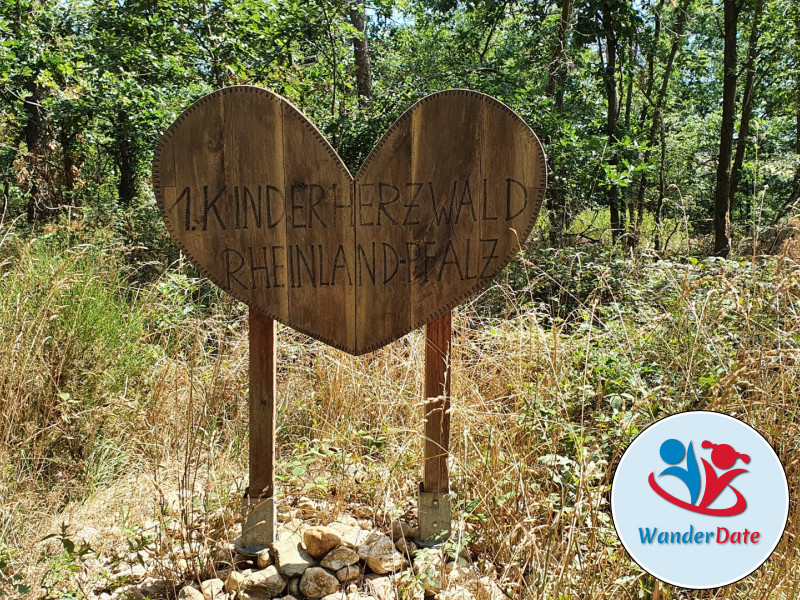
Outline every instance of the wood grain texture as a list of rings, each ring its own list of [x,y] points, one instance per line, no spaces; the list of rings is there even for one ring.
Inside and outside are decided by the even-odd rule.
[[[451,312],[449,311],[426,325],[425,365],[425,429],[423,475],[423,492],[449,493],[449,468],[448,464],[450,439],[450,400],[451,380],[450,359],[452,328]]]
[[[250,383],[249,396],[249,488],[248,493],[250,498],[271,498],[275,492],[275,438],[276,414],[275,406],[276,396],[276,325],[273,319],[263,314],[257,309],[251,308],[249,312],[249,379]]]
[[[511,109],[487,95],[465,90],[446,90],[419,100],[393,124],[353,178],[321,133],[288,101],[264,89],[239,85],[210,94],[189,107],[161,138],[154,161],[153,180],[158,203],[170,233],[203,274],[234,296],[287,325],[355,355],[372,351],[431,321],[488,285],[516,255],[535,224],[546,186],[545,156],[536,135]]]

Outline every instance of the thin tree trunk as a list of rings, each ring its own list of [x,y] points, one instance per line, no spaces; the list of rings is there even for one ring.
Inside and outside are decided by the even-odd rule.
[[[370,104],[372,100],[372,85],[371,64],[366,25],[365,0],[354,0],[350,7],[349,12],[351,24],[360,33],[352,38],[354,57],[356,84],[356,89],[360,106],[364,107]]]
[[[32,223],[45,214],[45,197],[47,193],[44,178],[44,173],[46,142],[45,112],[42,104],[46,96],[46,90],[38,81],[39,74],[44,67],[40,59],[32,69],[22,86],[26,94],[22,104],[25,117],[20,142],[24,142],[27,152],[25,158],[29,175],[26,203],[26,214],[28,222]],[[30,17],[38,8],[35,3],[30,3],[26,6],[18,1],[15,8],[18,18],[10,20],[11,39],[24,39],[26,27]]]
[[[616,70],[617,56],[615,25],[611,8],[606,8],[603,12],[603,22],[605,34],[605,60],[604,75],[607,99],[607,130],[608,144],[611,149],[611,156],[608,161],[609,165],[615,168],[619,165],[619,158],[616,147],[618,137],[619,99],[618,95]],[[612,243],[616,243],[624,231],[624,222],[625,214],[620,209],[619,187],[613,181],[608,187],[607,197],[609,205],[611,230],[612,230]]]
[[[745,67],[746,74],[743,95],[741,119],[733,164],[731,171],[730,186],[728,201],[728,213],[730,222],[733,223],[733,212],[736,194],[738,190],[744,156],[749,135],[752,110],[755,75],[755,62],[759,51],[758,46],[759,29],[764,3],[758,0],[755,6],[755,10],[748,43],[748,52]]]
[[[652,148],[655,144],[663,127],[663,111],[677,53],[683,43],[683,36],[688,18],[688,9],[692,0],[683,0],[677,9],[678,16],[675,28],[675,35],[669,53],[659,91],[653,107],[653,117],[648,137],[648,147],[644,155],[644,162],[648,163],[652,155]],[[637,227],[640,227],[643,216],[643,208],[645,195],[647,187],[647,177],[644,172],[641,177],[636,201],[637,205]],[[659,197],[657,201],[657,208],[655,216],[656,224],[654,238],[654,247],[656,251],[660,251],[660,236],[658,227],[661,221],[661,210],[663,203],[663,197]]]
[[[73,152],[73,135],[67,128],[67,124],[63,125],[60,131],[59,137],[62,155],[62,175],[64,188],[69,193],[73,192],[75,185],[75,158]]]
[[[653,40],[649,51],[646,58],[647,72],[644,94],[646,99],[642,107],[640,119],[640,126],[644,130],[649,114],[649,109],[653,101],[652,95],[655,84],[655,58],[661,38],[661,12],[663,8],[665,0],[660,0],[654,12],[654,25]],[[640,183],[635,201],[636,221],[635,228],[637,232],[641,231],[641,226],[643,221],[644,205],[644,194],[646,186],[646,174],[643,172],[640,178]],[[648,160],[649,156],[647,149],[644,156],[645,162]]]
[[[796,137],[795,149],[798,159],[798,163],[793,180],[791,203],[800,200],[800,77],[799,75],[797,85],[797,100]]]
[[[44,111],[41,104],[45,96],[44,88],[32,78],[26,83],[25,88],[29,95],[22,104],[26,117],[23,134],[28,154],[30,181],[28,189],[26,214],[28,222],[32,223],[38,219],[44,214],[45,204],[42,197],[44,191],[41,182],[41,166],[44,162],[45,136]]]
[[[636,227],[635,210],[635,206],[634,202],[628,200],[628,187],[623,194],[623,211],[627,207],[628,215],[628,229],[629,233],[628,242],[628,246],[632,248],[638,246],[639,233]],[[624,114],[625,130],[630,132],[630,124],[632,105],[633,79],[634,81],[633,73],[630,73],[627,78],[625,93],[625,109]],[[628,53],[628,57],[630,64],[635,64],[637,48],[631,43]],[[620,64],[620,72],[624,74],[624,68]]]
[[[793,181],[791,197],[787,205],[791,205],[800,199],[800,68],[796,68],[797,75],[795,84],[796,88],[795,92],[796,104],[795,108],[796,114],[796,128],[795,149],[798,160],[798,164],[795,173]],[[800,8],[794,5],[795,56],[796,60],[800,60]]]
[[[728,216],[728,200],[730,192],[733,136],[735,124],[737,77],[737,30],[739,7],[735,0],[723,0],[724,12],[724,40],[722,122],[720,132],[719,154],[716,178],[716,186],[714,210],[714,253],[719,256],[727,256],[730,249],[731,239],[730,222]]]
[[[563,108],[563,82],[565,71],[564,57],[571,10],[571,0],[562,0],[561,13],[559,26],[557,43],[554,52],[551,69],[548,76],[548,80],[546,86],[546,92],[547,96],[553,98],[555,103],[556,109],[560,112]]]
[[[630,124],[632,105],[632,98],[633,84],[634,78],[632,72],[627,78],[625,96],[626,97],[625,104],[625,126],[627,130],[630,126]],[[635,64],[637,48],[631,45],[629,52],[629,60],[631,64]],[[621,64],[620,72],[624,71]]]
[[[117,129],[116,160],[119,174],[118,187],[119,204],[125,207],[130,207],[136,195],[137,180],[136,155],[135,144],[131,138],[131,134],[126,125],[128,118],[127,114],[122,110],[118,112],[116,128]]]
[[[662,221],[663,204],[666,190],[665,173],[666,143],[663,120],[659,120],[659,141],[660,157],[658,197],[656,209],[654,217],[654,228],[655,232],[654,239],[654,248],[656,252],[661,252],[661,236],[660,232]],[[669,241],[669,237],[663,246],[666,253],[666,248]]]
[[[566,67],[564,57],[571,10],[571,0],[562,0],[561,13],[557,39],[553,54],[552,66],[549,72],[546,87],[546,95],[553,100],[554,105],[552,123],[560,122],[563,112],[564,83],[566,71]],[[563,188],[558,179],[554,177],[554,184],[549,186],[547,198],[548,208],[547,212],[550,223],[549,239],[552,246],[558,246],[561,238],[569,223],[566,207],[566,200]],[[554,172],[554,153],[550,152],[548,156],[548,168],[550,172]]]

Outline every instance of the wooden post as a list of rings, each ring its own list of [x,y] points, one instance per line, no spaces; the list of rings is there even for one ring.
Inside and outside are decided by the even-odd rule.
[[[256,309],[251,308],[249,314],[249,411],[250,425],[249,448],[249,493],[251,497],[262,498],[274,496],[275,409],[276,369],[276,322]]]
[[[276,322],[251,306],[249,313],[249,484],[244,501],[244,520],[239,549],[247,553],[254,553],[269,546],[276,539],[275,474],[275,425],[276,355]]]
[[[425,366],[425,439],[423,488],[425,492],[449,493],[449,471],[448,467],[450,422],[449,410],[450,406],[451,375],[450,370],[451,314],[449,310],[446,314],[431,322],[426,327]]]
[[[450,529],[449,469],[448,465],[449,451],[450,425],[451,363],[450,357],[452,326],[451,311],[448,312],[426,325],[425,360],[425,432],[423,478],[419,493],[419,540],[424,543],[441,542],[449,537]]]

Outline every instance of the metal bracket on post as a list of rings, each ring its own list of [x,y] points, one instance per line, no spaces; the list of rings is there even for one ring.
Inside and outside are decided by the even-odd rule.
[[[243,499],[243,510],[242,535],[235,540],[235,546],[238,552],[246,556],[255,556],[261,551],[269,547],[271,543],[277,539],[276,522],[277,524],[276,506],[274,497],[264,498],[251,498],[247,490]]]
[[[450,537],[451,531],[451,499],[449,493],[428,492],[424,491],[422,482],[420,482],[418,496],[419,534],[418,544],[423,547],[431,547],[439,545]]]

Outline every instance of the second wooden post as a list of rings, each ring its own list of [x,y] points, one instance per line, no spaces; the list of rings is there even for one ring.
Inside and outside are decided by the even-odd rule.
[[[449,537],[451,529],[451,513],[449,489],[449,450],[450,428],[451,357],[452,316],[450,311],[429,323],[426,327],[425,356],[425,430],[423,480],[420,485],[418,503],[419,525],[419,540],[424,544],[440,543]]]

